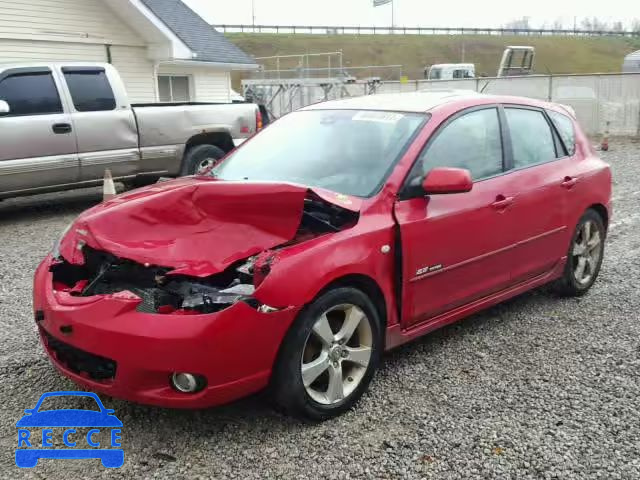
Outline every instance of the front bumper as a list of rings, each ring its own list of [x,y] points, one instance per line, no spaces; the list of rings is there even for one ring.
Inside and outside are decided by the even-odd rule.
[[[37,269],[34,281],[34,308],[42,342],[52,362],[63,374],[84,387],[115,397],[140,403],[179,408],[201,408],[225,403],[258,391],[266,386],[281,342],[299,310],[293,307],[270,313],[261,313],[243,302],[239,302],[220,312],[203,315],[148,314],[135,310],[140,300],[124,292],[118,294],[89,297],[79,297],[54,290],[50,270],[51,258],[47,257]],[[69,365],[67,357],[59,355],[59,342],[90,356],[112,361],[114,374],[108,369],[100,375],[89,374],[77,365]],[[180,393],[170,386],[169,379],[172,372],[188,372],[206,376],[207,386],[198,393]]]

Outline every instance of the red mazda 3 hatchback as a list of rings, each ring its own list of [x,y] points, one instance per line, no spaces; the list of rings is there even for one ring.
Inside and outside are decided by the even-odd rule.
[[[282,118],[233,152],[204,175],[179,179],[126,193],[84,212],[71,224],[36,271],[34,294],[35,316],[43,343],[55,366],[75,382],[96,391],[137,402],[170,407],[204,407],[224,403],[269,387],[275,402],[290,413],[320,420],[348,410],[366,390],[379,364],[382,352],[530,289],[550,283],[563,295],[582,295],[592,286],[599,272],[611,210],[611,175],[566,107],[524,98],[487,96],[456,91],[370,96],[313,105]]]

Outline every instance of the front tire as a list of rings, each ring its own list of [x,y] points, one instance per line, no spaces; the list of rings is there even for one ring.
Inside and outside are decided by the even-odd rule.
[[[184,157],[181,175],[193,175],[202,172],[216,163],[220,159],[225,156],[225,152],[217,146],[206,144],[202,145],[198,145],[189,149],[186,153]]]
[[[602,217],[595,210],[589,209],[580,219],[573,234],[563,275],[553,286],[556,293],[562,296],[582,296],[590,289],[599,274],[604,254],[604,244],[606,233]]]
[[[379,364],[383,346],[382,328],[379,314],[369,298],[362,291],[352,288],[344,287],[331,290],[323,294],[301,312],[285,339],[275,367],[271,386],[273,398],[276,404],[287,413],[302,418],[319,421],[337,416],[352,408],[366,390]]]

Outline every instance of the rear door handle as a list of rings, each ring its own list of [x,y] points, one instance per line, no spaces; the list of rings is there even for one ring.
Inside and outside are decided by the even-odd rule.
[[[55,134],[67,134],[72,132],[72,128],[71,124],[67,123],[57,123],[52,126],[52,129]]]
[[[578,179],[574,177],[566,176],[561,184],[564,188],[570,189],[574,186],[575,186],[578,181]]]
[[[495,200],[491,205],[491,207],[497,210],[503,210],[510,206],[514,201],[514,197],[506,197],[503,195],[498,195]]]

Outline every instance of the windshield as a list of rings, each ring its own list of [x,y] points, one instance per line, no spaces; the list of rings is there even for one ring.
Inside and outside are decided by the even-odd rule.
[[[212,170],[211,175],[223,180],[246,180],[288,182],[323,188],[344,194],[362,197],[369,197],[376,193],[426,118],[426,114],[346,110],[311,110],[291,113],[274,123],[237,151],[232,153]]]

